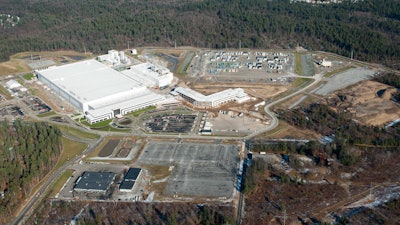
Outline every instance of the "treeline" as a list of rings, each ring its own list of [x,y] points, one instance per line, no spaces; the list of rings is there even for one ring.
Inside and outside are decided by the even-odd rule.
[[[367,0],[351,3],[315,5],[304,3],[292,3],[288,0],[279,1],[263,0],[240,0],[220,1],[214,0],[192,1],[103,1],[90,0],[18,1],[7,0],[0,2],[1,12],[21,16],[21,22],[14,28],[0,30],[0,60],[6,60],[13,52],[70,49],[81,51],[85,50],[100,53],[112,48],[123,49],[132,46],[172,46],[176,39],[178,46],[185,45],[212,48],[238,48],[241,40],[241,48],[293,48],[299,45],[312,50],[325,50],[348,56],[353,52],[356,59],[379,62],[395,67],[399,67],[400,55],[400,2],[396,0]]]
[[[392,86],[398,88],[400,88],[400,75],[399,75],[392,73],[384,73],[382,74],[374,77],[373,80],[378,82]]]
[[[331,157],[337,159],[344,165],[353,165],[357,160],[357,154],[352,150],[367,147],[377,147],[381,149],[394,150],[400,149],[400,124],[386,129],[382,127],[368,126],[359,124],[346,117],[346,115],[334,112],[327,105],[321,104],[312,104],[305,107],[279,112],[280,119],[284,120],[293,126],[303,129],[308,129],[313,130],[325,136],[331,136],[332,142],[324,144],[315,141],[311,141],[307,143],[285,142],[267,143],[255,140],[251,141],[251,149],[256,152],[265,151],[271,151],[276,153],[289,154],[295,153],[310,156],[319,164],[326,165],[327,159]]]
[[[337,113],[329,108],[329,106],[322,104],[314,104],[316,103],[296,109],[283,112],[282,111],[279,117],[292,125],[304,129],[311,129],[323,135],[329,135],[334,134],[336,139],[343,139],[347,144],[351,145],[360,144],[369,145],[386,146],[390,147],[395,146],[400,146],[400,137],[394,136],[383,127],[369,126],[362,125],[353,121],[353,120],[347,117],[345,113]]]
[[[397,88],[397,91],[393,93],[392,94],[393,99],[396,101],[400,102],[400,75],[399,75],[392,73],[384,73],[378,76],[375,76],[373,80],[378,82],[386,84]]]
[[[11,125],[7,120],[3,120],[0,124],[0,153],[2,162],[0,164],[0,190],[1,194],[0,201],[0,221],[4,221],[10,217],[20,202],[29,195],[33,188],[53,167],[56,163],[61,150],[61,133],[58,128],[54,127],[42,122],[23,122],[20,120],[15,120]]]

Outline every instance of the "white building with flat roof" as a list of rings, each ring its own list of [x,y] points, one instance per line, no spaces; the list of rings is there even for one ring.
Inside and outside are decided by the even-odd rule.
[[[89,123],[95,123],[104,120],[110,119],[120,114],[124,114],[144,108],[151,105],[155,105],[166,98],[161,95],[152,92],[139,82],[95,60],[88,60],[66,65],[52,67],[42,70],[36,70],[35,73],[40,81],[49,87],[57,94],[73,106],[84,113],[86,118]]]
[[[158,88],[165,87],[171,84],[173,79],[173,74],[168,68],[158,65],[156,65],[148,63],[143,63],[136,65],[132,66],[128,69],[120,72],[126,75],[140,83],[145,86],[150,87],[156,87]]]
[[[209,95],[204,95],[198,92],[188,88],[181,87],[177,87],[174,91],[180,95],[182,99],[192,104],[197,107],[207,108],[210,107],[217,107],[223,104],[234,101],[241,103],[249,100],[250,98],[244,91],[242,88],[229,89]]]
[[[22,85],[18,82],[17,81],[12,79],[13,80],[8,80],[10,81],[6,82],[6,87],[11,90],[12,89],[14,89],[22,87]]]

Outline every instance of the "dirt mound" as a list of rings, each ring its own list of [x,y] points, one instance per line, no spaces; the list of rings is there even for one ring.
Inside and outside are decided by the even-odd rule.
[[[351,112],[355,120],[367,125],[381,125],[394,120],[398,118],[400,114],[400,107],[392,101],[392,93],[396,93],[396,89],[388,85],[373,81],[363,81],[334,93],[327,98],[329,105],[337,109],[344,109],[348,112]]]
[[[382,89],[377,92],[377,95],[381,98],[388,100],[390,100],[392,96],[392,94],[396,92],[396,89],[392,87],[390,87],[386,89]]]

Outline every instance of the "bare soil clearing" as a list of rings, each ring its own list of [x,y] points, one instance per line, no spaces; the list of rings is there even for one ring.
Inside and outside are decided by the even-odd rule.
[[[378,82],[370,81],[364,81],[347,88],[336,92],[328,97],[328,101],[337,109],[343,109],[352,113],[354,119],[368,125],[382,125],[400,118],[400,106],[391,100],[390,99],[391,93],[394,89],[392,87]]]
[[[33,56],[35,56],[35,60],[39,55],[40,60],[50,59],[55,61],[57,63],[73,62],[94,56],[90,53],[81,53],[73,51],[57,51],[53,52],[25,52],[16,54],[10,57],[10,61],[0,63],[0,76],[18,73],[29,72],[32,70],[29,68],[28,63],[32,62]]]

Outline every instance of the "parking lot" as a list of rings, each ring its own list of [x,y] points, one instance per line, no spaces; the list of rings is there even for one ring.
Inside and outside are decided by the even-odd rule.
[[[206,76],[210,77],[215,81],[255,82],[272,83],[279,83],[284,84],[292,81],[288,80],[283,76],[288,74],[288,72],[293,72],[294,62],[294,58],[293,54],[274,52],[254,52],[232,51],[225,52],[212,52],[206,53],[205,59]]]
[[[138,159],[137,164],[158,165],[166,165],[172,167],[172,176],[168,179],[168,183],[165,192],[166,195],[216,197],[224,197],[228,198],[232,197],[234,186],[235,176],[239,162],[238,153],[240,149],[239,145],[230,144],[186,143],[160,142],[154,142],[146,145]]]
[[[316,91],[316,94],[322,95],[326,95],[332,92],[357,83],[363,80],[366,80],[371,78],[375,73],[375,71],[364,68],[353,68],[338,74],[330,78],[329,77],[329,82],[321,87]]]
[[[170,114],[172,115],[157,115],[148,120],[145,125],[147,130],[147,131],[151,132],[164,133],[188,133],[192,131],[194,127],[195,121],[197,117],[196,115]]]

